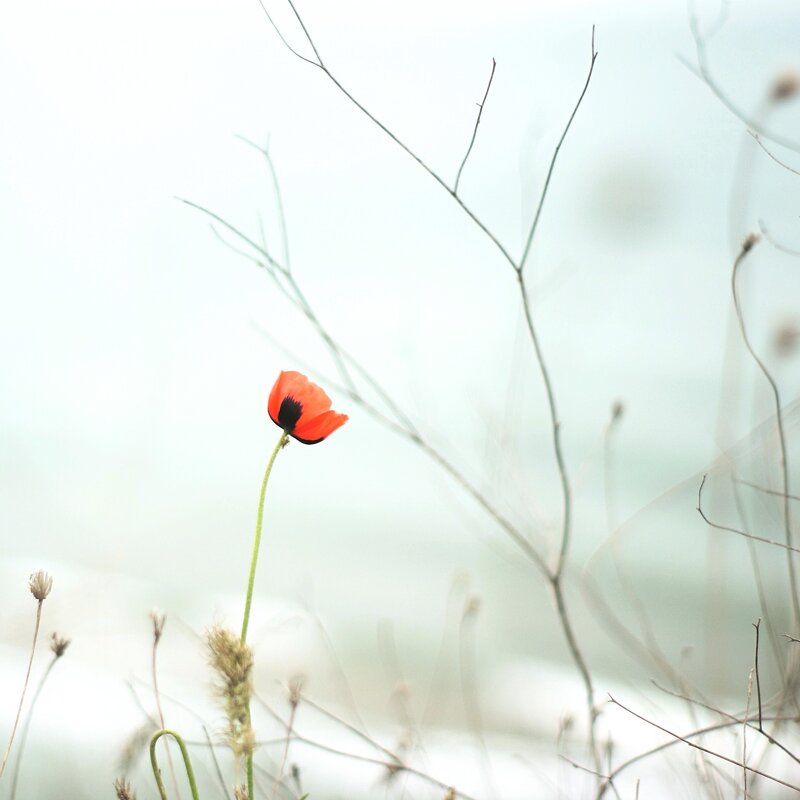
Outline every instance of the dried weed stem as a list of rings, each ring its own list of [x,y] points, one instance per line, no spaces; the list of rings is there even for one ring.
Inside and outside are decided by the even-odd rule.
[[[0,778],[3,775],[11,750],[19,722],[30,677],[40,626],[43,603],[51,591],[53,582],[52,578],[45,571],[38,571],[29,577],[29,589],[37,602],[37,607],[33,639],[21,696],[7,747],[0,765]]]

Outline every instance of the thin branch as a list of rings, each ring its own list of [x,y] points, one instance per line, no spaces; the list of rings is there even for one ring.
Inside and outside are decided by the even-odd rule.
[[[337,715],[313,701],[305,695],[302,695],[302,702],[316,710],[319,713],[341,726],[361,739],[372,747],[381,752],[399,765],[403,764],[392,751],[385,747],[361,730]]]
[[[788,255],[796,257],[800,257],[800,250],[788,247],[777,240],[767,229],[763,221],[764,220],[759,220],[759,228],[764,238],[776,249]]]
[[[240,140],[254,148],[261,153],[267,164],[271,179],[271,181],[278,211],[284,261],[287,273],[291,273],[291,264],[289,250],[288,227],[282,193],[279,180],[278,180],[276,168],[268,147],[261,147],[245,137],[241,136],[237,136]]]
[[[302,57],[304,61],[318,67],[346,98],[405,152],[445,190],[495,246],[516,273],[527,324],[547,393],[555,451],[562,487],[564,518],[557,566],[552,570],[540,554],[521,533],[494,509],[482,495],[448,462],[419,436],[408,436],[423,448],[483,505],[510,535],[548,580],[552,587],[559,617],[569,651],[585,685],[588,703],[591,747],[599,768],[599,760],[594,735],[594,728],[597,712],[593,699],[593,688],[589,672],[566,608],[561,582],[570,541],[571,511],[571,498],[561,446],[558,420],[552,386],[535,330],[524,278],[524,265],[531,247],[545,201],[558,154],[585,95],[592,76],[597,55],[594,46],[594,26],[592,32],[590,68],[583,88],[556,147],[522,256],[518,263],[492,232],[462,200],[440,175],[352,95],[324,63],[309,31],[292,1],[287,0],[318,62]],[[279,32],[280,38],[293,54],[298,54]],[[276,27],[271,17],[267,14],[270,23]]]
[[[671,739],[631,757],[611,771],[606,781],[599,787],[595,800],[601,800],[609,787],[609,783],[630,767],[650,757],[673,747],[687,739],[690,739],[741,725],[742,720],[729,714],[731,720],[713,724],[693,731],[678,739]],[[765,718],[769,721],[781,722],[792,721],[798,721],[796,716],[782,716],[776,715]]]
[[[748,128],[758,133],[765,138],[796,152],[800,152],[800,143],[792,139],[767,129],[755,119],[738,107],[727,95],[712,76],[708,62],[704,38],[700,32],[696,14],[690,14],[689,23],[690,31],[694,41],[697,60],[697,68],[685,59],[679,56],[681,62],[704,82],[712,92],[725,107]]]
[[[595,48],[595,27],[593,24],[591,42],[591,58],[589,70],[582,90],[553,153],[545,181],[528,235],[524,249],[517,269],[521,273],[524,269],[534,237],[545,201],[558,155],[588,89],[592,76],[596,59],[598,54]]]
[[[302,55],[290,45],[273,19],[262,0],[258,0],[260,5],[273,29],[287,49],[300,60],[317,67],[321,67],[322,65]]]
[[[746,131],[756,142],[763,151],[776,163],[793,174],[800,176],[800,172],[776,157],[772,151],[767,148],[762,141],[759,135],[751,130]]]
[[[758,241],[758,237],[752,234],[744,240],[740,251],[734,262],[731,277],[731,288],[734,306],[745,346],[767,381],[773,393],[780,449],[780,462],[782,473],[784,536],[787,549],[792,549],[792,527],[791,506],[788,496],[790,492],[787,448],[779,389],[770,372],[755,351],[748,336],[737,288],[737,278],[740,265],[747,254]],[[793,557],[787,551],[787,564],[794,623],[795,627],[800,626],[800,600]]]
[[[763,537],[729,526],[722,525],[714,522],[706,515],[702,508],[702,493],[707,477],[705,473],[698,490],[698,504],[696,509],[705,522],[712,528],[737,534],[748,539],[781,548],[783,550],[800,553],[800,548],[793,547],[780,542]]]
[[[768,639],[775,658],[775,662],[779,665],[782,684],[785,692],[787,676],[785,665],[785,656],[783,650],[779,648],[769,608],[759,557],[758,549],[755,542],[747,539],[747,544],[752,567],[754,580],[759,603],[768,634]],[[749,527],[735,472],[732,476],[732,490],[736,509],[744,529]]]
[[[763,493],[784,498],[785,493],[765,487],[755,483],[742,479],[734,478],[735,483],[747,486]],[[800,501],[800,496],[792,494],[787,495],[791,500]]]
[[[402,761],[398,764],[391,761],[386,761],[341,750],[296,734],[292,736],[292,741],[306,745],[322,751],[359,761],[363,763],[367,763],[384,767],[393,774],[400,772],[420,778],[444,791],[451,790],[456,798],[462,798],[462,800],[476,800],[478,799],[460,790],[456,789],[450,784],[436,778],[421,770],[415,768]]]
[[[489,94],[496,67],[496,60],[492,57],[492,67],[489,79],[483,99],[478,105],[478,112],[471,139],[469,145],[457,172],[453,188],[453,194],[457,194],[461,175],[474,145],[476,138],[483,110]]]
[[[763,733],[763,721],[762,700],[758,660],[759,652],[760,624],[762,620],[759,618],[758,622],[753,624],[755,631],[755,641],[754,668],[757,692],[758,712],[758,730]]]
[[[216,776],[220,784],[222,791],[222,793],[226,800],[229,798],[228,790],[216,753],[216,748],[210,736],[207,726],[203,724],[202,729],[211,756],[215,771]]]
[[[335,748],[301,735],[295,730],[290,737],[292,742],[300,743],[331,754],[338,755],[365,763],[381,766],[392,774],[403,772],[418,777],[443,790],[452,790],[456,796],[466,800],[477,800],[473,797],[456,789],[452,785],[439,780],[431,775],[411,766],[396,754],[384,748],[366,737],[367,741],[388,755],[389,761],[353,753]],[[255,698],[273,719],[288,733],[289,728],[288,723],[267,703],[255,693]],[[365,735],[355,730],[347,723],[340,721],[343,725],[365,739]],[[286,742],[285,736],[268,742],[274,744]],[[335,716],[323,711],[335,720]],[[260,741],[260,746],[268,743]],[[320,711],[322,708],[315,705]]]
[[[483,221],[464,202],[442,177],[425,161],[354,97],[322,61],[316,62],[301,55],[288,44],[264,6],[263,0],[259,1],[272,26],[276,31],[287,49],[302,60],[320,69],[341,93],[360,111],[387,136],[393,141],[444,189],[494,245],[513,269],[518,270],[519,266],[510,253]],[[287,0],[299,22],[309,44],[314,52],[318,53],[316,46],[300,16],[291,0]]]
[[[742,762],[702,746],[692,741],[687,737],[682,736],[641,715],[609,696],[611,702],[649,725],[658,729],[677,740],[682,742],[697,750],[729,763],[737,767],[742,768],[753,774],[760,776],[800,793],[800,786],[795,785],[755,768],[747,765]]]

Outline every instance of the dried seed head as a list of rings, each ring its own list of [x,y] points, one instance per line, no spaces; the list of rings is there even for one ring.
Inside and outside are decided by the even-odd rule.
[[[477,617],[481,607],[481,598],[477,595],[471,595],[467,601],[464,610],[464,618],[468,618],[471,619]]]
[[[304,676],[300,675],[295,675],[290,680],[288,686],[289,702],[294,708],[298,705],[301,699],[303,686],[305,681]]]
[[[115,780],[114,785],[118,800],[136,800],[136,796],[126,779],[121,779],[119,778]]]
[[[119,767],[122,771],[127,772],[133,769],[139,759],[147,750],[153,731],[153,726],[151,722],[147,720],[131,733],[124,744],[120,757]]]
[[[51,634],[51,640],[50,649],[58,659],[62,656],[69,645],[71,640],[61,637],[56,633]]]
[[[774,102],[780,102],[788,100],[796,94],[800,88],[800,76],[796,71],[789,69],[778,75],[773,82],[770,94],[770,99]]]
[[[800,329],[793,321],[787,321],[779,326],[775,333],[774,340],[774,348],[777,354],[784,357],[791,355],[795,349],[800,338]]]
[[[217,693],[222,701],[228,723],[228,738],[231,749],[237,759],[252,754],[255,748],[255,736],[251,726],[249,709],[252,692],[252,677],[253,659],[252,650],[232,632],[220,626],[215,626],[208,630],[206,636],[210,657],[210,662],[218,677]]]
[[[617,400],[612,404],[611,413],[611,419],[612,423],[616,423],[623,416],[624,412],[624,405],[621,400]]]
[[[164,629],[166,618],[166,614],[158,609],[152,609],[149,615],[153,627],[154,643],[158,645]]]
[[[741,250],[743,254],[748,252],[759,242],[761,238],[761,234],[757,232],[750,232],[745,238],[742,244]]]
[[[456,800],[456,793],[454,788],[450,787],[447,791],[444,797],[444,800]]]
[[[34,573],[29,576],[29,589],[37,601],[42,602],[49,594],[52,588],[53,583],[53,579],[49,576],[47,572],[41,570]]]

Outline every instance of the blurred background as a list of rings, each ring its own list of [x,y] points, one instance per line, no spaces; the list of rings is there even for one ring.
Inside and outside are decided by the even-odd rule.
[[[0,588],[0,733],[10,730],[24,673],[36,605],[26,589],[28,573],[47,568],[56,581],[41,628],[73,639],[39,700],[21,773],[19,798],[110,796],[128,738],[152,711],[150,609],[168,614],[158,670],[168,722],[198,731],[198,713],[214,731],[221,723],[199,634],[212,622],[239,625],[261,476],[278,432],[265,413],[268,393],[280,369],[312,369],[351,422],[318,447],[288,446],[271,478],[251,629],[259,691],[288,717],[285,685],[302,674],[308,696],[477,797],[581,796],[592,780],[557,758],[559,750],[586,765],[580,730],[585,700],[545,583],[503,531],[426,455],[379,424],[335,388],[336,370],[322,341],[264,273],[219,240],[237,241],[182,198],[207,208],[283,256],[280,208],[265,160],[239,136],[269,149],[280,182],[293,274],[322,322],[386,389],[425,434],[553,562],[563,512],[542,380],[534,362],[513,271],[453,200],[316,69],[288,53],[257,2],[54,3],[6,6],[0,28],[0,269]],[[745,707],[755,620],[762,615],[749,549],[739,536],[709,529],[695,512],[700,477],[711,467],[707,507],[722,523],[741,528],[736,503],[746,506],[753,533],[782,541],[782,503],[749,487],[731,496],[731,476],[781,488],[770,388],[743,349],[731,302],[730,269],[743,237],[761,223],[784,248],[798,249],[798,176],[774,162],[699,75],[692,17],[706,41],[707,65],[717,84],[748,117],[789,138],[800,123],[797,101],[768,102],[775,81],[797,64],[798,16],[791,3],[567,2],[409,0],[401,5],[306,0],[298,7],[328,68],[353,95],[450,183],[466,151],[494,57],[498,66],[459,193],[515,256],[521,252],[554,148],[586,78],[593,25],[599,58],[587,95],[560,155],[527,271],[533,312],[556,394],[575,513],[567,597],[600,698],[610,691],[665,724],[686,714],[648,684],[665,674],[619,638],[605,603],[683,675],[731,711]],[[799,375],[795,350],[800,282],[796,257],[763,240],[743,264],[740,284],[750,337],[781,386],[790,450],[797,437]],[[313,797],[441,797],[442,790],[297,745],[291,752]],[[770,592],[774,648],[763,653],[763,681],[777,683],[780,633],[791,632],[783,551],[767,546],[758,564]],[[629,715],[608,713],[604,725],[621,749],[665,738]],[[338,748],[356,747],[335,724],[302,708],[297,724]],[[288,5],[264,0],[290,44],[311,55]],[[142,756],[130,768],[141,798],[157,796]],[[647,796],[675,797],[664,763],[651,779]],[[800,157],[764,138],[774,155],[798,168]],[[41,676],[48,654],[42,641],[32,680]],[[625,409],[610,428],[613,404]]]

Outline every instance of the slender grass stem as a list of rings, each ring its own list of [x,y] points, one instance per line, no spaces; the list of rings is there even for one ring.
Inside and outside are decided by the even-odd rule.
[[[4,771],[7,763],[20,719],[26,693],[29,681],[37,642],[41,619],[43,599],[38,599],[35,625],[32,645],[23,687],[15,719],[7,747],[0,768],[0,777],[2,777]]]
[[[16,796],[22,762],[28,735],[35,707],[52,670],[59,658],[59,655],[55,654],[49,663],[41,679],[33,696],[31,704],[24,723],[20,733],[19,745],[12,778],[12,785],[10,795],[10,800],[15,800]]]
[[[151,738],[149,747],[151,764],[161,800],[168,800],[157,759],[156,752],[156,744],[161,737],[167,735],[171,736],[177,743],[180,749],[186,771],[191,793],[193,800],[199,800],[199,796],[195,777],[186,745],[182,737],[176,731],[169,729],[162,729],[155,732]]]

